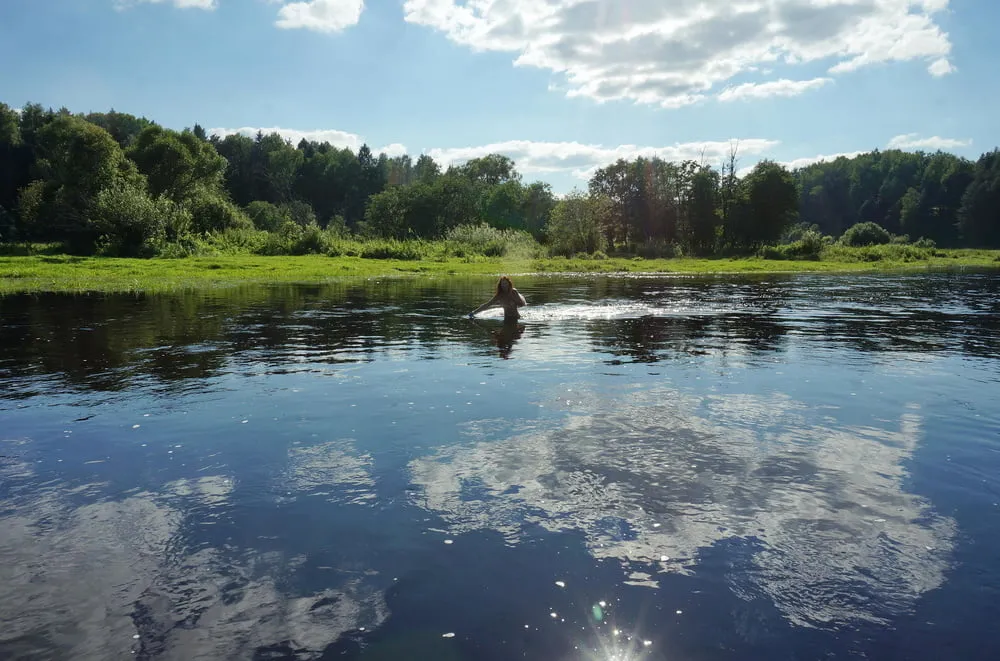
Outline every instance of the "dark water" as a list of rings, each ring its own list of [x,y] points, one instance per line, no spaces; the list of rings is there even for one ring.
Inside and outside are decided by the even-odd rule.
[[[263,287],[157,296],[15,296],[0,299],[0,654],[5,659],[649,659],[1000,659],[1000,286],[992,274],[734,278],[514,278],[530,304],[519,327],[461,316],[488,297],[492,279],[375,280],[320,286]]]

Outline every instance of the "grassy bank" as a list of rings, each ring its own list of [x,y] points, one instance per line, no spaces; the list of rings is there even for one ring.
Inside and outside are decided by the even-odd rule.
[[[316,283],[340,277],[402,276],[413,275],[443,276],[455,274],[477,275],[596,272],[647,273],[846,272],[971,268],[1000,268],[1000,251],[974,250],[895,250],[890,245],[868,248],[827,248],[818,260],[770,260],[758,258],[684,258],[662,259],[619,258],[552,258],[532,259],[472,257],[423,260],[316,255],[286,256],[227,255],[173,259],[141,259],[82,257],[54,254],[0,257],[0,293],[66,291],[149,292],[253,282],[266,283],[291,282]]]

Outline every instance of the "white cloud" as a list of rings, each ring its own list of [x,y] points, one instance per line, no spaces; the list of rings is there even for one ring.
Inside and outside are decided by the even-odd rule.
[[[206,10],[214,10],[218,5],[218,0],[117,0],[116,4],[119,8],[123,8],[137,4],[156,4],[167,2],[180,9],[194,8]]]
[[[718,95],[720,101],[733,101],[743,99],[757,99],[775,96],[786,97],[796,96],[810,90],[819,88],[833,81],[830,77],[823,77],[806,80],[797,80],[781,79],[764,83],[745,83],[735,87],[726,89]]]
[[[928,70],[933,76],[938,77],[946,75],[955,71],[955,67],[945,58],[940,58],[929,65]]]
[[[972,141],[934,136],[926,138],[920,138],[914,133],[894,136],[886,145],[886,149],[913,150],[940,150],[945,151],[956,148],[970,146]],[[798,158],[793,160],[780,162],[789,169],[802,168],[818,162],[831,162],[840,157],[852,158],[872,151],[872,149],[862,150]],[[737,175],[742,176],[753,168],[749,167],[740,171]]]
[[[620,159],[632,160],[640,156],[651,158],[655,156],[671,162],[692,160],[718,168],[727,158],[732,147],[737,147],[737,162],[743,164],[736,172],[741,177],[749,173],[760,158],[772,158],[789,169],[802,168],[817,162],[832,161],[840,157],[853,158],[878,147],[780,160],[770,154],[782,143],[778,140],[759,138],[744,138],[739,140],[711,141],[693,141],[661,146],[645,146],[630,144],[608,146],[570,141],[555,142],[524,140],[511,140],[474,146],[423,149],[444,169],[493,153],[503,154],[514,160],[517,170],[531,180],[567,177],[584,182],[588,181],[595,171]],[[357,151],[366,141],[359,134],[333,129],[303,130],[274,127],[208,128],[207,133],[223,136],[236,133],[252,137],[260,131],[267,135],[275,132],[296,145],[302,139],[319,142],[328,142],[332,145]],[[972,141],[934,136],[923,138],[914,133],[894,136],[884,148],[910,150],[947,150],[971,145]],[[384,153],[390,157],[408,154],[406,146],[400,143],[390,143],[380,147],[369,146],[375,154]]]
[[[375,152],[376,153],[384,152],[389,157],[403,156],[407,154],[407,150],[404,144],[398,143],[392,143],[385,146]]]
[[[947,150],[970,146],[973,141],[950,138],[944,138],[937,136],[933,136],[925,138],[920,138],[914,133],[898,135],[890,140],[887,146],[891,149],[904,149]]]
[[[845,152],[807,157],[802,157],[788,161],[783,161],[780,163],[789,169],[802,168],[815,163],[824,162],[830,162],[842,157],[850,159],[868,152],[861,150],[857,151]],[[741,176],[753,168],[748,168],[738,174]]]
[[[567,97],[582,96],[598,101],[625,100],[665,107],[676,107],[696,103],[717,92],[718,86],[743,73],[771,68],[777,64],[794,66],[833,60],[831,75],[878,63],[922,59],[931,60],[930,72],[938,76],[951,71],[949,38],[934,21],[933,14],[947,9],[948,0],[771,0],[767,2],[716,0],[630,0],[626,3],[614,0],[408,0],[404,4],[405,21],[442,31],[448,38],[473,50],[510,52],[516,66],[534,66],[565,77]]]
[[[568,174],[583,180],[588,180],[595,170],[612,163],[620,158],[628,160],[639,156],[650,157],[656,156],[669,161],[680,161],[688,159],[715,165],[729,153],[731,143],[727,141],[690,142],[658,147],[650,146],[622,145],[612,147],[574,142],[539,142],[527,140],[512,140],[473,147],[431,149],[426,152],[443,167],[464,162],[491,153],[501,153],[513,159],[518,170],[524,174]],[[758,155],[778,145],[778,141],[756,138],[739,140],[739,151],[741,155]]]
[[[327,33],[340,31],[358,23],[364,7],[364,0],[312,0],[301,2],[292,2],[281,7],[276,25],[280,28],[290,29],[299,28]]]
[[[209,135],[217,134],[222,137],[232,134],[241,134],[253,138],[259,131],[266,135],[277,133],[294,145],[303,139],[320,143],[327,142],[338,148],[347,148],[356,152],[366,141],[357,134],[334,129],[304,130],[290,129],[278,127],[241,127],[239,128],[212,128],[205,131]],[[389,157],[406,154],[406,146],[399,143],[392,143],[380,148],[376,148],[369,144],[369,147],[376,155],[384,151]]]

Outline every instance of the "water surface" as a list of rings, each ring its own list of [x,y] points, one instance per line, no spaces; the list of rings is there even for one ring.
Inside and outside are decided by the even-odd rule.
[[[0,301],[0,657],[14,659],[643,659],[998,658],[1000,513],[1000,287],[992,274],[963,274],[668,277],[515,277],[529,303],[519,324],[502,324],[496,311],[474,321],[463,316],[490,295],[491,278],[349,280],[324,286],[240,287],[155,296],[8,296]]]

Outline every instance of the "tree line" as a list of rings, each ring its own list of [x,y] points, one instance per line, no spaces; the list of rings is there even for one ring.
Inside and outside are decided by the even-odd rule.
[[[296,145],[276,134],[209,136],[199,124],[177,131],[145,118],[119,112],[77,113],[29,104],[17,111],[0,102],[0,241],[62,242],[70,251],[120,255],[148,255],[166,252],[168,246],[192,245],[199,237],[255,233],[286,237],[325,234],[437,239],[462,226],[483,225],[530,234],[554,253],[679,254],[747,253],[809,234],[839,238],[858,223],[944,246],[1000,247],[1000,151],[987,152],[974,162],[952,154],[877,150],[854,158],[843,157],[792,170],[765,159],[741,175],[736,147],[720,166],[697,161],[670,162],[656,157],[621,159],[595,171],[585,188],[557,199],[548,183],[524,181],[510,157],[495,153],[443,168],[428,155],[391,157],[362,145],[357,151],[303,138]]]

